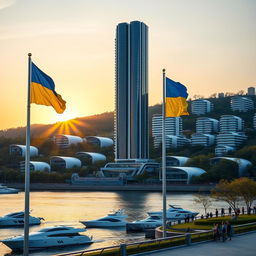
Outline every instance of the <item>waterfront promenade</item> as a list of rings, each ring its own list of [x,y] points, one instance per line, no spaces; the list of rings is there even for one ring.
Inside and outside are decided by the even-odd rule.
[[[234,236],[231,241],[227,240],[226,242],[214,242],[214,241],[197,244],[186,247],[177,248],[169,249],[165,249],[162,251],[154,252],[150,253],[150,252],[138,254],[135,256],[170,256],[174,255],[181,256],[189,256],[193,255],[200,256],[221,256],[219,255],[228,256],[251,256],[255,255],[256,247],[256,232],[251,233],[243,235]]]
[[[67,183],[30,183],[30,191],[134,191],[157,192],[162,192],[162,184],[139,184],[117,185],[104,185],[106,186],[98,185],[74,185]],[[167,185],[167,191],[170,192],[199,192],[197,191],[204,192],[208,192],[214,187],[210,185],[194,185],[174,184],[171,185]],[[10,187],[19,189],[24,190],[24,183],[6,183],[7,186]]]

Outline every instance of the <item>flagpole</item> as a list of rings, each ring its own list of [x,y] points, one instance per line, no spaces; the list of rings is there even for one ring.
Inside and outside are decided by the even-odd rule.
[[[25,166],[25,203],[24,224],[24,237],[23,254],[24,256],[28,256],[29,254],[29,214],[30,208],[29,204],[30,198],[30,98],[31,78],[31,58],[32,54],[30,52],[28,55],[28,84],[27,105],[27,116],[26,137],[26,145]]]
[[[165,69],[163,69],[163,92],[162,111],[162,191],[163,209],[163,213],[162,217],[163,223],[163,237],[166,237],[166,147],[165,124],[166,108],[165,104],[166,100],[166,84]]]

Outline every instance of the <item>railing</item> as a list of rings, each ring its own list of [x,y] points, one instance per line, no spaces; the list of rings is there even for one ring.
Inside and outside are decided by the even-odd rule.
[[[191,244],[200,242],[204,241],[208,241],[213,239],[213,230],[208,230],[206,231],[199,231],[195,233],[186,233],[182,235],[173,236],[165,238],[156,239],[150,240],[134,243],[122,244],[118,246],[112,246],[94,249],[83,251],[72,252],[55,255],[56,256],[100,256],[98,255],[107,256],[124,256],[136,254],[144,252],[158,250],[156,249],[168,248],[185,245],[189,246]],[[234,226],[232,231],[232,235],[250,231],[256,231],[256,222],[252,223],[244,224]]]

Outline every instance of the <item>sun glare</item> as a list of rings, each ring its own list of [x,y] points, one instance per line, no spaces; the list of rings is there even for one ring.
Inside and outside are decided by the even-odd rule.
[[[56,114],[56,121],[58,122],[62,122],[67,121],[76,117],[74,114],[67,111],[66,111],[62,114]]]

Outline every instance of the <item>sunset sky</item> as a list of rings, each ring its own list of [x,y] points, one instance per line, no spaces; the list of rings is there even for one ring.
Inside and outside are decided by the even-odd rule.
[[[0,0],[0,84],[1,88],[0,99],[1,108],[0,115],[0,129],[26,125],[27,61],[27,54],[31,51],[33,62],[55,80],[56,90],[67,102],[67,109],[64,117],[69,118],[86,116],[114,110],[115,78],[115,70],[114,61],[115,55],[114,42],[116,25],[121,22],[129,22],[135,20],[144,21],[149,27],[149,104],[153,105],[161,102],[162,88],[161,68],[166,68],[169,77],[186,85],[191,98],[196,94],[208,96],[216,92],[238,92],[256,84],[256,0],[108,0]],[[33,104],[32,109],[31,123],[53,123],[61,119],[52,108]]]

